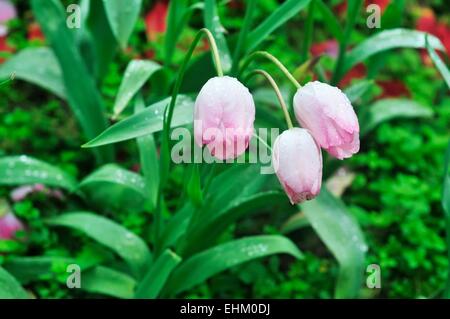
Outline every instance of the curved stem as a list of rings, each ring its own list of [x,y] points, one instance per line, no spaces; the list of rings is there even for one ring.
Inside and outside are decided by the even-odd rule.
[[[219,77],[223,76],[223,72],[217,47],[216,43],[212,34],[208,29],[203,28],[198,31],[195,37],[185,56],[185,57],[181,66],[173,89],[172,96],[169,107],[167,118],[167,122],[170,128],[171,121],[173,116],[174,107],[176,102],[176,99],[180,89],[188,63],[192,55],[194,50],[202,36],[206,35],[210,44],[213,58],[217,71]]]
[[[203,34],[207,36],[209,44],[210,44],[211,50],[213,57],[218,76],[221,77],[224,75],[222,65],[220,59],[219,51],[215,40],[212,34],[207,28],[199,29],[199,33],[203,31]]]
[[[270,74],[263,70],[258,69],[253,71],[252,71],[247,78],[247,80],[251,77],[257,74],[259,74],[265,77],[268,81],[272,87],[276,94],[284,114],[287,125],[289,129],[293,128],[293,126],[286,104],[284,100],[277,84]]]
[[[160,182],[158,192],[157,208],[155,212],[155,245],[157,245],[157,241],[161,233],[162,223],[162,205],[164,198],[162,190],[165,185],[167,178],[162,178],[163,176],[167,176],[170,166],[169,144],[170,138],[170,129],[176,102],[186,70],[188,64],[196,46],[203,35],[207,36],[211,49],[212,55],[217,71],[219,77],[223,76],[223,72],[218,50],[215,40],[211,32],[206,28],[202,28],[197,33],[192,43],[189,48],[181,65],[174,85],[170,102],[165,111],[163,134],[163,140],[161,148],[161,163]]]
[[[294,85],[297,89],[302,88],[300,84],[288,70],[276,57],[265,51],[256,51],[247,57],[244,61],[244,63],[241,69],[241,72],[246,69],[253,59],[257,58],[255,57],[261,56],[269,60],[277,66]]]

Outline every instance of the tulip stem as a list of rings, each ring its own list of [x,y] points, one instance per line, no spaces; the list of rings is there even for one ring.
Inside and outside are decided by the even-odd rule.
[[[253,59],[254,59],[259,56],[261,56],[269,60],[277,66],[293,84],[297,89],[301,88],[301,85],[289,71],[276,57],[269,53],[265,51],[256,51],[248,56],[244,61],[243,65],[241,69],[241,72],[246,69]]]
[[[170,131],[175,105],[188,64],[197,45],[202,36],[206,35],[210,45],[213,59],[216,67],[217,73],[219,77],[223,76],[223,71],[217,46],[214,38],[211,32],[206,28],[202,28],[197,33],[189,48],[179,69],[173,88],[171,99],[168,106],[165,111],[163,134],[163,141],[161,151],[161,162],[167,161],[167,163],[161,165],[161,169],[160,176],[167,176],[170,168],[170,152],[169,148],[170,138]],[[158,240],[162,230],[162,206],[159,206],[155,213],[158,216],[155,216],[155,239]],[[161,205],[164,199],[164,196],[162,191],[165,186],[167,178],[161,178],[160,180],[158,192],[158,204]]]
[[[199,30],[200,35],[203,31],[203,33],[207,38],[210,45],[213,58],[217,72],[218,76],[221,77],[224,75],[222,66],[221,62],[218,48],[215,40],[211,32],[206,28],[203,28]]]
[[[265,71],[260,69],[258,69],[252,71],[247,78],[247,80],[251,77],[257,74],[264,76],[270,84],[275,92],[277,96],[279,102],[284,114],[287,125],[289,129],[293,128],[293,126],[287,107],[280,90],[277,84],[271,75]]]

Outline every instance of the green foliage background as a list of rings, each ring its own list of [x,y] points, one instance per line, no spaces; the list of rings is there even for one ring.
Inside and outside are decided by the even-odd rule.
[[[423,67],[419,51],[406,49],[385,54],[380,73],[386,78],[403,81],[415,100],[434,110],[435,114],[432,118],[398,120],[383,124],[372,131],[362,144],[360,153],[344,164],[357,174],[355,180],[343,195],[343,200],[362,227],[369,248],[367,264],[374,263],[382,266],[382,290],[364,290],[364,296],[398,298],[434,297],[442,293],[447,275],[448,263],[445,241],[445,222],[441,204],[444,155],[449,140],[450,98],[443,88],[443,82],[434,67]],[[83,176],[94,168],[89,150],[79,150],[83,140],[66,104],[43,91],[24,82],[18,82],[0,89],[0,155],[25,153],[56,165],[76,177]],[[332,298],[338,268],[335,260],[308,226],[289,234],[305,252],[305,260],[295,261],[287,257],[271,257],[262,261],[254,261],[221,274],[181,296],[183,297]],[[0,263],[17,255],[77,256],[88,260],[100,254],[107,254],[104,249],[76,233],[49,229],[42,221],[43,217],[55,215],[60,211],[83,206],[77,198],[70,196],[63,201],[49,201],[43,194],[36,194],[14,205],[13,210],[32,230],[26,246],[20,242],[0,241]],[[162,56],[162,43],[145,41],[145,23],[140,18],[130,42],[130,49],[118,55],[106,74],[101,90],[110,111],[128,60],[150,49],[155,50],[156,57]],[[266,49],[286,63],[291,70],[297,68],[305,16],[304,12],[289,22],[268,45]],[[281,225],[295,211],[284,205],[277,205],[269,214],[253,219],[247,219],[228,231],[222,240],[230,239],[237,234],[278,233]],[[148,237],[147,216],[143,213],[124,212],[115,212],[114,219],[124,226],[143,238]],[[32,289],[39,298],[61,298],[69,296],[63,285],[54,280],[44,280],[33,284]],[[32,18],[14,21],[9,41],[18,51],[24,47],[41,45],[26,40],[26,26]],[[241,26],[243,14],[220,5],[222,23],[231,33]],[[137,161],[133,144],[118,144],[120,164],[132,170]],[[189,28],[183,31],[180,46],[185,46],[202,23],[200,17],[194,16]],[[258,17],[263,17],[278,6],[275,0],[258,1]],[[326,39],[325,21],[318,21],[315,28],[313,43]],[[428,1],[442,18],[449,20],[448,12],[444,12],[445,1]],[[169,180],[174,191],[183,185],[183,175],[175,172]],[[382,91],[376,85],[362,99],[367,102]],[[355,39],[367,37],[371,31],[360,27],[354,35]],[[402,25],[413,28],[413,14],[409,11]],[[95,296],[85,292],[70,291],[71,298]],[[29,10],[27,1],[15,1],[21,10]],[[0,197],[8,197],[10,188],[0,187]],[[179,62],[183,57],[183,50],[177,50],[174,61]],[[144,7],[149,8],[152,1],[144,1]],[[264,65],[265,69],[273,71],[273,65]],[[284,78],[274,76],[281,84]],[[65,270],[62,266],[60,273],[64,275]]]

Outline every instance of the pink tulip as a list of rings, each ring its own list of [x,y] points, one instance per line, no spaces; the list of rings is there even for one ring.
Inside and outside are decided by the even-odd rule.
[[[360,147],[359,134],[359,125],[357,117],[350,102],[347,97],[340,89],[317,81],[307,83],[307,84],[298,90],[294,97],[294,108],[296,117],[301,126],[309,130],[321,147],[327,150],[330,154],[339,159],[347,158],[358,152]]]
[[[4,0],[0,0],[0,36],[5,36],[7,33],[7,28],[5,24],[10,20],[16,18],[17,15],[16,10],[14,6],[10,1]]]
[[[200,146],[206,145],[210,151],[212,155],[221,160],[235,158],[245,152],[253,133],[253,125],[255,117],[255,106],[252,96],[247,88],[235,78],[226,76],[222,77],[215,77],[209,80],[202,88],[195,102],[194,123],[195,142]]]
[[[24,229],[23,225],[20,221],[13,213],[9,212],[6,213],[6,214],[0,217],[0,239],[13,239],[14,237],[16,232]]]
[[[322,157],[320,148],[311,135],[306,129],[298,128],[292,128],[285,131],[275,139],[272,156],[273,164],[277,176],[292,204],[296,204],[313,198],[319,194],[321,186],[322,174]]]

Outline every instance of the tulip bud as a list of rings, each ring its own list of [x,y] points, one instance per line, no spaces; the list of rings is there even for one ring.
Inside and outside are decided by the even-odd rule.
[[[194,123],[195,142],[200,146],[206,145],[210,151],[212,155],[222,160],[231,158],[235,158],[245,152],[253,133],[253,125],[255,117],[255,106],[252,96],[247,88],[235,78],[225,76],[210,78],[202,88],[195,102]]]
[[[4,0],[0,0],[0,37],[6,36],[8,32],[8,28],[6,26],[7,22],[12,19],[16,18],[17,14],[16,10],[14,6],[10,1]]]
[[[275,141],[273,149],[272,158],[275,171],[278,178],[293,205],[313,198],[319,194],[321,186],[322,174],[322,157],[320,148],[311,135],[306,129],[298,128],[292,128],[279,135]]]
[[[309,130],[320,146],[328,151],[333,156],[339,159],[347,158],[358,152],[360,147],[359,134],[359,123],[350,101],[347,97],[340,89],[317,81],[308,83],[298,90],[294,97],[294,108],[296,117],[301,126]]]
[[[0,197],[0,239],[13,239],[16,232],[25,229],[23,225],[20,221],[11,211],[11,209],[7,201]]]
[[[25,229],[23,225],[20,221],[12,212],[8,210],[7,212],[2,215],[0,213],[0,239],[13,239],[16,232]]]

